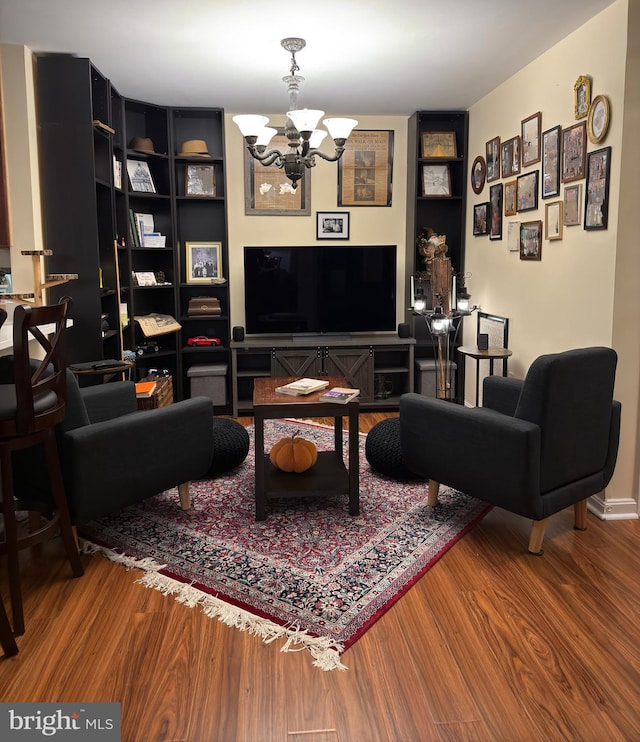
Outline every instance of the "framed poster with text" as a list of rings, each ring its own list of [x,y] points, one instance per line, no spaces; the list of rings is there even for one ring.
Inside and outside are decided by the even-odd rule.
[[[344,153],[338,163],[338,206],[391,206],[392,194],[393,131],[354,130],[347,141]]]

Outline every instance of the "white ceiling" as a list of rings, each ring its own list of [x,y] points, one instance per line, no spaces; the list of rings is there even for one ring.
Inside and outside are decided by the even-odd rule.
[[[325,0],[321,3],[260,2],[251,0],[0,0],[0,43],[22,44],[34,51],[67,52],[90,58],[123,96],[164,105],[221,107],[231,113],[283,112],[289,101],[281,78],[289,72],[290,55],[279,45],[285,36],[301,36],[308,44],[297,56],[301,75],[306,78],[299,100],[301,107],[320,108],[331,114],[408,115],[416,110],[465,109],[615,0]]]

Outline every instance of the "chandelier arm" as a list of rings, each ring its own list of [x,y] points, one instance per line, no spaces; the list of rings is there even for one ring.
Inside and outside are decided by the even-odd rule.
[[[334,156],[328,155],[321,151],[317,149],[310,149],[307,155],[309,157],[317,156],[326,161],[333,162],[338,161],[341,157],[344,151],[345,147],[336,147]]]
[[[256,149],[249,146],[248,149],[253,158],[261,162],[265,166],[269,166],[275,163],[278,167],[282,167],[284,162],[284,155],[278,150],[270,150],[262,154],[258,153]]]

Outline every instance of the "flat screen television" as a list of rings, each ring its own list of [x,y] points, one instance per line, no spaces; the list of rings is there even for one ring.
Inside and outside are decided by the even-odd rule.
[[[247,334],[289,334],[293,335],[316,334],[343,334],[392,331],[396,329],[396,245],[350,246],[244,247],[245,324]]]

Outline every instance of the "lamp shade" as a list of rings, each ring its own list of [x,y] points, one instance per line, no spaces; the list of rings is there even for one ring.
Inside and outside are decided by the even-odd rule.
[[[324,111],[313,109],[300,109],[296,110],[287,111],[287,115],[294,125],[298,132],[313,132],[317,127],[318,122],[324,114]]]
[[[244,137],[251,136],[258,136],[260,132],[266,125],[269,121],[268,117],[258,115],[246,114],[234,116],[232,119],[238,126],[241,132]]]
[[[257,140],[256,145],[266,147],[277,132],[275,128],[265,126],[259,131]]]
[[[329,133],[334,140],[339,139],[347,139],[351,133],[354,127],[358,124],[357,120],[349,118],[325,118],[322,123],[328,129]]]
[[[317,149],[321,144],[324,139],[327,136],[327,132],[321,129],[315,129],[312,133],[309,142],[309,147],[313,149]]]

